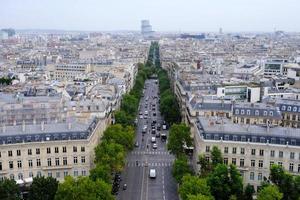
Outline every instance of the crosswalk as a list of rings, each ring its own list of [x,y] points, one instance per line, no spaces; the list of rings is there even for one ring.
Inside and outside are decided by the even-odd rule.
[[[139,163],[137,166],[135,162],[129,162],[125,164],[127,165],[125,166],[130,167],[146,167],[144,166],[153,167],[168,167],[172,166],[172,162],[153,162],[147,163],[145,162]]]
[[[130,153],[130,154],[137,155],[171,155],[169,152],[165,151],[133,151],[131,152]]]

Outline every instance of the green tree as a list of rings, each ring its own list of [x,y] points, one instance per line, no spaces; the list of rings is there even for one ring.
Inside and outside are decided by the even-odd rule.
[[[202,179],[195,176],[187,175],[182,178],[182,183],[180,186],[179,190],[180,198],[181,196],[182,200],[186,200],[188,199],[188,195],[204,195],[210,197],[211,197],[210,188],[207,184],[206,179]]]
[[[198,163],[200,166],[200,175],[201,177],[205,177],[212,171],[212,167],[210,162],[208,161],[210,160],[207,160],[204,154],[200,154],[198,157]]]
[[[134,120],[134,116],[132,115],[127,114],[125,111],[121,110],[117,111],[115,113],[115,122],[120,124],[124,126],[128,126],[132,125]]]
[[[6,178],[0,181],[0,199],[7,200],[17,200],[21,199],[20,196],[20,192],[19,187],[14,180],[11,180]]]
[[[244,200],[253,200],[253,196],[255,192],[255,190],[253,186],[249,184],[248,183],[244,190],[243,199]]]
[[[278,188],[277,187],[273,185],[270,185],[260,190],[258,194],[258,198],[256,199],[261,200],[281,200],[283,198],[283,194],[279,192]]]
[[[187,200],[214,200],[214,198],[212,196],[208,196],[200,194],[196,195],[188,195]]]
[[[168,150],[170,150],[172,154],[176,155],[177,157],[182,154],[184,153],[184,145],[191,146],[192,146],[192,140],[190,132],[190,127],[182,123],[180,124],[173,124],[170,129],[169,136],[169,141],[167,145]]]
[[[218,164],[222,164],[223,163],[223,159],[222,154],[219,148],[215,146],[213,146],[211,153],[212,166],[213,168],[217,166]]]
[[[105,130],[103,135],[102,140],[111,141],[121,145],[127,150],[129,150],[133,148],[134,138],[134,131],[133,127],[127,126],[128,127],[123,127],[123,126],[119,124],[115,124],[110,126]]]
[[[185,175],[190,174],[192,173],[190,168],[188,164],[188,160],[187,160],[186,156],[180,156],[180,157],[176,159],[173,165],[172,172],[174,178],[175,176],[176,181],[179,183],[181,183],[182,177]]]
[[[101,144],[96,147],[95,152],[95,160],[96,164],[107,164],[110,168],[112,172],[118,172],[122,170],[124,165],[125,159],[125,151],[123,146],[119,144],[112,142],[103,141]]]
[[[53,200],[57,191],[58,186],[58,182],[55,178],[49,177],[45,178],[44,176],[40,177],[34,177],[34,178],[29,190],[29,199],[32,200]]]
[[[93,181],[87,177],[80,177],[77,179],[75,179],[69,176],[67,176],[64,182],[59,185],[58,190],[55,197],[55,200],[114,200],[114,198],[111,194],[111,186],[103,181],[104,180],[99,180]]]
[[[106,182],[107,183],[111,183],[112,178],[110,169],[108,165],[102,164],[97,164],[96,167],[90,170],[90,176],[91,180],[96,181],[98,179],[100,179]]]
[[[243,189],[242,178],[236,167],[232,165],[228,168],[227,165],[222,164],[218,164],[208,178],[208,184],[211,188],[211,192],[215,199],[220,200],[227,200],[231,197],[229,196],[235,195],[238,199],[242,199]]]
[[[121,110],[125,111],[127,114],[131,115],[135,115],[137,113],[138,105],[138,100],[135,96],[127,94],[126,93],[123,97],[121,105]]]

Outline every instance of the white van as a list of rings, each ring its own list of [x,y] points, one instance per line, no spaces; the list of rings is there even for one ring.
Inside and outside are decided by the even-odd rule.
[[[154,137],[152,137],[151,140],[152,143],[155,143],[156,142],[156,138]]]
[[[149,177],[152,178],[154,178],[155,180],[156,176],[156,170],[154,169],[150,169],[149,173]]]

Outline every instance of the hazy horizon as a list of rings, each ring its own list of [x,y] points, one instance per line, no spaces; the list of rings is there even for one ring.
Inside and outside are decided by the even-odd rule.
[[[300,17],[297,10],[300,6],[300,1],[294,0],[242,0],[212,0],[208,1],[194,0],[183,1],[181,0],[154,0],[150,1],[138,0],[129,0],[125,1],[117,0],[106,1],[96,0],[46,0],[42,1],[36,0],[0,0],[0,28],[4,28],[48,30],[87,31],[115,31],[119,30],[132,31],[140,31],[140,21],[143,19],[149,19],[154,31],[163,32],[218,32],[220,27],[225,32],[271,32],[275,30],[281,30],[289,32],[300,32]]]

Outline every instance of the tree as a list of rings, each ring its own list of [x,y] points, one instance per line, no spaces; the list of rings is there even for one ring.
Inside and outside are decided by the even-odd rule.
[[[6,178],[0,181],[0,199],[11,200],[20,200],[20,192],[19,187],[14,180],[11,180]]]
[[[111,183],[112,178],[110,169],[108,165],[104,164],[97,164],[96,167],[90,170],[90,176],[91,180],[96,181],[98,179],[100,179],[106,182],[107,183]]]
[[[255,190],[253,186],[249,184],[248,183],[244,190],[243,199],[244,200],[253,200],[253,195],[255,192]]]
[[[188,195],[187,200],[214,200],[214,198],[212,196],[208,196],[200,194],[196,195]]]
[[[138,105],[138,100],[135,96],[127,94],[125,94],[122,100],[121,106],[121,110],[125,111],[127,114],[131,115],[135,115],[137,113]]]
[[[96,147],[95,152],[95,160],[96,164],[107,164],[113,172],[117,172],[122,170],[124,165],[125,155],[125,151],[123,146],[119,144],[112,142],[103,141],[101,144]]]
[[[58,186],[58,182],[55,178],[49,177],[45,178],[44,176],[40,177],[36,177],[34,178],[29,190],[29,199],[32,200],[53,200],[57,191]]]
[[[223,163],[223,159],[222,154],[220,150],[217,146],[213,146],[211,153],[212,166],[213,168],[217,166],[218,164],[222,164]]]
[[[114,198],[111,194],[111,186],[103,181],[104,180],[99,180],[93,181],[87,177],[80,177],[77,179],[75,179],[69,176],[67,176],[64,182],[59,185],[58,190],[55,197],[55,200],[114,200]]]
[[[283,194],[279,192],[279,191],[277,187],[273,185],[270,185],[260,190],[259,194],[258,192],[258,198],[256,199],[261,200],[281,200],[283,198]]]
[[[184,153],[184,145],[189,146],[187,147],[192,146],[192,139],[190,135],[190,127],[186,126],[186,125],[182,123],[180,124],[173,124],[170,129],[169,136],[169,141],[167,146],[168,150],[170,150],[172,154],[176,155],[177,157],[182,154]]]
[[[242,178],[236,167],[232,165],[228,168],[227,165],[222,164],[218,164],[208,178],[208,185],[210,186],[212,195],[216,198],[214,199],[223,200],[227,200],[233,195],[240,199],[242,198],[243,190]]]
[[[199,178],[195,176],[187,175],[182,178],[182,184],[180,185],[179,192],[180,196],[182,199],[183,200],[188,200],[188,196],[191,195],[202,195],[206,196],[211,197],[210,188],[207,184],[206,179]]]
[[[133,124],[134,116],[128,114],[124,111],[122,110],[118,110],[120,111],[115,112],[115,119],[116,123],[118,123],[124,126],[128,126]]]
[[[111,141],[121,145],[127,150],[129,150],[133,148],[134,138],[134,130],[131,126],[123,127],[121,126],[123,125],[117,124],[109,126],[106,130],[105,130],[103,135],[102,140]]]
[[[200,175],[201,177],[205,177],[211,172],[212,168],[211,163],[210,164],[209,160],[207,160],[204,154],[200,154],[198,157],[198,161],[199,159],[198,163],[200,166]]]
[[[186,157],[184,156],[180,156],[182,157],[177,158],[174,163],[173,165],[172,172],[174,178],[175,176],[176,181],[179,183],[181,183],[182,178],[184,175],[191,174],[191,170],[188,164],[188,161]]]

